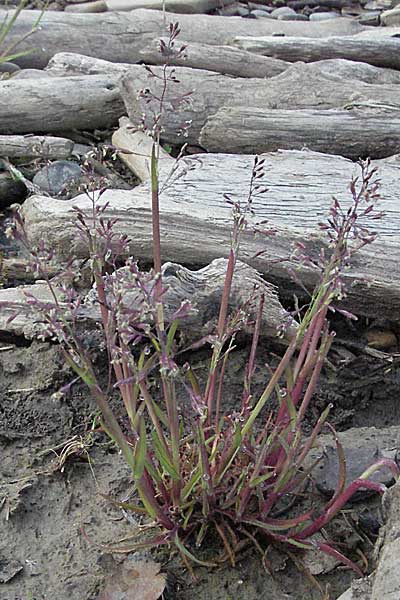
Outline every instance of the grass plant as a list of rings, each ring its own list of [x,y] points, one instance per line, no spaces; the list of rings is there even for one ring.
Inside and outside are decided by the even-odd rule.
[[[102,203],[102,192],[88,192],[93,203],[90,214],[76,209],[77,232],[86,242],[101,318],[101,334],[109,366],[109,376],[105,385],[84,336],[78,332],[82,300],[70,285],[59,285],[47,275],[53,253],[43,240],[31,253],[34,269],[48,284],[54,300],[44,304],[31,296],[27,301],[42,313],[46,333],[61,343],[66,362],[87,387],[101,412],[103,428],[119,448],[130,469],[137,502],[116,502],[118,506],[148,518],[156,530],[153,537],[125,546],[110,546],[113,551],[129,551],[168,544],[176,546],[185,564],[215,565],[222,559],[233,563],[244,539],[259,545],[259,539],[300,549],[320,548],[361,574],[360,568],[327,540],[317,536],[361,487],[383,493],[386,486],[369,479],[378,469],[389,468],[396,479],[399,472],[395,462],[382,458],[347,485],[343,447],[328,421],[330,405],[321,413],[307,438],[302,429],[334,336],[329,327],[329,313],[346,294],[344,276],[356,251],[375,240],[367,224],[383,215],[375,208],[379,197],[379,180],[368,162],[360,164],[360,175],[351,181],[347,206],[334,198],[327,221],[319,225],[327,237],[317,258],[311,258],[302,244],[295,246],[292,260],[315,271],[319,279],[307,307],[298,311],[299,325],[297,335],[287,347],[276,368],[265,367],[265,388],[256,398],[253,382],[261,326],[262,298],[253,326],[254,330],[242,392],[233,411],[224,408],[224,375],[235,345],[235,337],[250,317],[245,310],[230,314],[229,303],[232,279],[240,249],[240,238],[255,195],[262,193],[263,159],[256,157],[250,179],[249,195],[244,205],[233,201],[233,231],[222,301],[214,334],[206,340],[211,346],[207,382],[201,386],[190,364],[181,362],[177,334],[182,316],[195,309],[187,299],[167,323],[164,307],[164,287],[161,273],[162,251],[158,155],[165,99],[160,99],[160,109],[154,121],[151,163],[151,201],[153,220],[154,269],[143,273],[133,257],[126,259],[130,240],[115,233],[115,222],[107,220],[107,203]],[[340,464],[338,481],[334,496],[316,512],[312,487],[313,466],[307,460],[324,427],[333,433]],[[222,553],[214,559],[204,560],[196,550],[211,530],[220,538]],[[116,393],[121,400],[127,417],[122,421],[109,402]],[[17,214],[14,234],[26,242],[23,219]],[[123,300],[133,288],[141,298],[134,307]],[[172,25],[168,52],[172,51],[179,27]],[[165,70],[162,76],[165,90],[175,76]],[[287,512],[292,505],[298,508],[292,515]],[[157,391],[151,381],[158,381]]]
[[[0,65],[6,62],[10,62],[31,54],[34,50],[30,49],[23,51],[18,51],[16,47],[20,44],[36,31],[43,13],[40,14],[40,15],[29,31],[18,39],[12,42],[8,42],[9,35],[17,20],[21,12],[25,7],[27,3],[27,0],[21,0],[11,14],[7,11],[1,13],[0,20]]]

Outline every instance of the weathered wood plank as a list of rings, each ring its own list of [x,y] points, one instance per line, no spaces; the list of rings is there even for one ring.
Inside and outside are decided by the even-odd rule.
[[[44,68],[56,52],[73,52],[77,50],[82,54],[112,61],[134,63],[140,60],[140,50],[151,40],[166,34],[163,12],[144,9],[139,9],[130,13],[74,14],[52,11],[46,11],[41,20],[38,30],[18,46],[18,50],[30,50],[34,47],[34,52],[25,57],[18,59],[18,63],[27,67]],[[233,37],[247,35],[255,36],[277,34],[322,37],[337,35],[350,35],[367,29],[353,20],[341,18],[328,21],[324,23],[275,21],[265,19],[249,20],[238,17],[226,17],[202,15],[180,15],[173,13],[165,13],[165,23],[179,22],[181,30],[181,39],[190,42],[196,42],[213,45],[227,45]],[[8,37],[8,43],[14,42],[29,32],[41,12],[27,10],[21,12]]]
[[[5,134],[51,132],[64,131],[70,129],[94,129],[98,127],[107,127],[117,124],[118,118],[124,114],[125,110],[118,87],[118,76],[106,75],[92,75],[94,76],[51,78],[45,79],[9,80],[0,82],[0,133]]]
[[[262,79],[237,79],[205,71],[176,67],[175,73],[180,83],[167,91],[163,121],[163,137],[167,142],[179,144],[183,141],[180,132],[185,123],[190,122],[190,128],[186,131],[187,139],[190,143],[198,144],[202,129],[207,121],[222,108],[230,109],[245,108],[260,109],[266,112],[272,109],[307,109],[354,108],[358,106],[378,106],[396,111],[400,109],[400,95],[398,85],[378,85],[337,78],[320,71],[317,63],[297,63],[278,76],[269,79],[267,85]],[[150,76],[144,66],[135,66],[122,76],[120,88],[130,119],[134,125],[141,121],[143,113],[150,114],[152,109],[157,115],[159,108],[156,100],[149,103],[139,96],[139,91],[148,88],[158,96],[161,92],[162,81]],[[190,97],[190,103],[176,108],[176,96],[190,93],[195,90]],[[226,136],[224,147],[219,150],[229,151],[231,140]],[[161,67],[153,67],[155,73],[160,74]],[[150,118],[147,126],[152,127]]]
[[[394,111],[376,108],[355,108],[351,110],[282,110],[276,109],[268,111],[258,108],[222,108],[205,123],[198,142],[210,152],[217,152],[229,149],[230,153],[260,153],[282,149],[308,149],[342,156],[357,160],[361,158],[385,158],[400,151],[400,110]]]
[[[326,216],[333,195],[346,201],[349,181],[356,171],[355,165],[347,159],[313,152],[283,151],[265,155],[265,176],[263,180],[269,191],[266,195],[254,199],[255,216],[249,216],[249,227],[267,218],[277,231],[275,236],[264,236],[249,229],[242,235],[241,258],[268,276],[269,280],[279,283],[284,291],[292,288],[286,270],[294,266],[290,259],[293,241],[303,241],[311,253],[316,253],[323,241],[316,225]],[[162,259],[189,265],[205,265],[215,258],[228,256],[231,228],[231,207],[224,201],[224,194],[245,201],[254,157],[250,156],[202,154],[182,160],[177,172],[161,196]],[[380,235],[379,240],[359,253],[346,277],[350,287],[346,305],[357,313],[374,316],[380,315],[392,319],[400,319],[400,231],[399,188],[400,162],[392,159],[378,161],[382,183],[382,196],[381,207],[388,214],[384,220],[375,222]],[[79,196],[70,201],[64,201],[32,195],[22,207],[28,233],[34,243],[44,238],[64,259],[72,252],[85,257],[86,251],[75,231],[73,205],[89,210],[90,203],[86,196]],[[101,202],[110,202],[107,216],[118,218],[117,230],[132,237],[130,250],[137,259],[152,260],[152,243],[149,184],[144,183],[131,191],[108,190],[102,197]],[[303,267],[299,272],[306,286],[312,286],[316,280],[316,273]],[[261,249],[266,252],[260,256],[254,257]]]
[[[399,29],[393,36],[373,39],[354,36],[330,37],[323,39],[290,38],[269,36],[270,37],[235,37],[232,43],[242,49],[259,54],[272,57],[291,62],[299,61],[310,62],[326,59],[340,58],[363,62],[380,67],[400,69],[400,48]]]

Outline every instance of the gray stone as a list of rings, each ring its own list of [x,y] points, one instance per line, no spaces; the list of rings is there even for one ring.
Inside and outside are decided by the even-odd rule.
[[[334,12],[315,12],[317,13],[312,13],[309,17],[310,21],[324,21],[326,20],[339,18],[340,16],[338,13]]]
[[[360,476],[362,472],[380,457],[396,458],[397,451],[400,447],[400,426],[393,426],[379,429],[374,427],[353,428],[338,434],[339,440],[343,447],[346,458],[347,484]],[[338,473],[338,463],[336,449],[332,443],[332,436],[322,435],[319,438],[319,448],[313,449],[307,458],[306,463],[309,467],[319,456],[323,456],[323,449],[326,449],[326,462],[318,464],[313,472],[313,476],[322,490],[330,496],[336,485]],[[391,482],[393,478],[390,471],[382,468],[370,479],[387,484]]]
[[[264,11],[256,9],[257,10],[253,10],[250,12],[258,18],[266,18],[271,19],[273,18],[272,15]]]
[[[69,186],[79,183],[82,178],[82,171],[80,166],[74,162],[64,160],[60,160],[54,162],[40,170],[33,179],[33,183],[50,194],[55,195],[67,190]]]
[[[283,15],[292,15],[297,13],[294,10],[289,7],[280,7],[275,9],[271,12],[271,16],[276,19],[277,19]]]
[[[348,485],[362,474],[365,470],[384,456],[381,450],[377,446],[373,445],[358,448],[353,446],[348,447],[344,446],[344,451],[346,463],[346,485]],[[336,447],[328,446],[325,450],[324,458],[319,468],[317,467],[314,473],[317,488],[325,495],[330,497],[334,494],[338,480],[339,464],[339,459]],[[387,486],[393,483],[393,476],[390,470],[383,468],[373,474],[369,479],[377,483],[382,483]],[[352,497],[351,501],[357,501],[373,494],[373,490],[361,489]]]
[[[17,65],[11,62],[6,62],[1,63],[0,66],[0,73],[6,73],[11,74],[20,71],[20,67]]]
[[[3,209],[15,203],[22,203],[27,195],[27,190],[23,182],[16,179],[12,177],[8,171],[0,172],[0,209]]]

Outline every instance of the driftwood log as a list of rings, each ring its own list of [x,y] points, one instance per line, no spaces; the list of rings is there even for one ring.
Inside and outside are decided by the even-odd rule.
[[[150,179],[150,159],[153,142],[151,138],[145,133],[139,130],[135,131],[132,126],[128,118],[122,117],[119,121],[120,127],[112,134],[112,143],[117,148],[118,156],[141,181],[145,181]],[[166,152],[160,147],[158,158],[159,164],[165,173],[169,165],[171,170],[175,165],[175,160]]]
[[[204,69],[238,77],[255,78],[274,77],[294,64],[267,57],[260,56],[234,48],[191,43],[186,52],[187,58],[176,60],[173,56],[169,58],[171,66],[186,66],[196,69]],[[341,59],[328,59],[319,61],[313,65],[314,72],[341,79],[357,80],[373,84],[400,84],[400,71],[394,69],[380,68],[365,63]],[[116,63],[72,53],[58,53],[49,62],[45,70],[53,76],[62,76],[104,74],[123,74],[133,66],[127,63]],[[160,64],[161,55],[156,51],[159,41],[153,41],[142,50],[143,60],[148,65]]]
[[[183,301],[189,300],[194,310],[181,319],[182,331],[187,341],[195,341],[215,331],[222,300],[228,259],[220,258],[214,260],[208,265],[198,270],[191,270],[177,263],[167,262],[162,267],[162,281],[167,290],[163,296],[165,322],[172,322],[174,313],[179,309]],[[261,297],[265,298],[262,315],[262,335],[273,338],[277,336],[279,326],[285,322],[288,326],[286,332],[286,339],[291,339],[296,335],[297,325],[280,303],[276,287],[265,281],[254,268],[238,260],[233,277],[228,311],[232,313],[247,305],[250,321],[245,331],[251,332]],[[124,294],[122,310],[140,307],[143,297],[141,293],[135,290],[134,280],[127,267],[115,271],[109,283],[110,292],[116,286],[129,287],[130,291]],[[81,312],[82,316],[99,321],[101,317],[96,291],[92,290],[85,299]],[[106,282],[106,293],[109,297]]]
[[[400,110],[400,95],[398,85],[377,85],[337,78],[325,73],[321,73],[317,63],[297,63],[278,76],[269,79],[267,84],[261,79],[235,79],[210,72],[177,67],[176,75],[180,82],[178,93],[176,86],[166,94],[166,109],[163,121],[163,137],[167,142],[180,144],[182,140],[180,133],[184,124],[190,122],[190,127],[187,131],[187,141],[196,144],[200,142],[201,132],[206,123],[222,108],[231,109],[247,108],[261,109],[267,112],[273,109],[306,109],[355,108],[359,106],[379,107],[394,110]],[[158,106],[154,100],[147,105],[143,98],[138,97],[140,90],[148,88],[158,96],[160,92],[162,81],[151,77],[144,66],[135,66],[122,77],[120,87],[130,120],[134,123],[139,123],[144,112],[150,114],[151,108],[158,113]],[[193,92],[189,102],[176,109],[176,99],[177,95]],[[227,135],[218,149],[221,152],[230,151],[232,141]],[[162,67],[152,67],[157,74]],[[149,119],[148,126],[153,125]]]
[[[358,170],[348,159],[312,152],[283,151],[265,155],[265,176],[262,182],[268,187],[268,193],[254,200],[255,217],[249,217],[249,229],[243,233],[240,258],[254,267],[287,292],[294,288],[287,274],[287,267],[296,267],[289,258],[295,241],[303,241],[311,253],[317,253],[324,241],[318,229],[318,223],[326,217],[333,195],[345,200],[349,198],[347,190],[351,178]],[[232,225],[231,208],[224,200],[224,193],[238,200],[246,198],[254,157],[248,156],[203,154],[182,160],[177,171],[161,196],[162,259],[188,265],[204,265],[219,257],[226,257],[229,251]],[[377,242],[364,248],[355,258],[351,269],[346,275],[350,293],[344,305],[359,314],[398,319],[400,314],[400,246],[398,232],[400,228],[400,212],[398,206],[398,184],[400,172],[400,163],[394,159],[377,161],[382,182],[382,196],[381,207],[388,214],[383,221],[375,221],[375,228],[380,234]],[[86,196],[79,196],[70,201],[61,201],[47,197],[33,196],[26,200],[22,208],[28,234],[33,243],[43,239],[58,252],[61,260],[73,253],[85,258],[87,252],[74,228],[74,204],[89,211],[89,201]],[[110,203],[105,216],[119,219],[115,230],[131,237],[130,252],[138,259],[152,261],[152,235],[149,184],[145,182],[131,191],[107,190],[100,201]],[[277,232],[273,237],[254,233],[251,226],[267,218]],[[312,288],[317,278],[315,271],[299,266],[299,273],[305,285]]]
[[[342,58],[362,62],[381,67],[400,69],[400,28],[391,37],[371,38],[354,36],[336,37],[328,37],[324,39],[289,38],[272,36],[266,37],[236,37],[233,41],[234,45],[242,49],[265,56],[268,56],[291,62],[299,61],[310,62],[334,58]]]
[[[352,159],[367,158],[383,158],[400,152],[400,110],[393,111],[382,108],[366,108],[362,107],[349,110],[277,110],[266,111],[259,108],[222,108],[205,123],[199,139],[200,144],[210,152],[217,152],[226,148],[229,139],[229,153],[260,153],[282,149],[308,149],[347,157]]]
[[[183,343],[192,343],[214,332],[217,321],[223,293],[227,263],[227,259],[216,259],[209,265],[197,271],[190,270],[176,263],[165,263],[162,269],[163,281],[166,291],[163,297],[165,320],[169,323],[183,302],[189,300],[192,308],[181,320],[183,339]],[[230,297],[229,310],[231,314],[246,304],[250,321],[245,328],[245,332],[251,333],[261,296],[265,298],[263,306],[261,336],[271,338],[277,337],[279,325],[285,324],[284,338],[290,340],[296,335],[297,325],[280,303],[276,287],[265,281],[255,269],[238,261],[234,272]],[[5,333],[30,338],[43,334],[43,314],[35,307],[27,303],[27,296],[31,295],[52,307],[54,300],[45,282],[39,282],[35,284],[0,290],[0,336]],[[139,310],[144,296],[134,290],[129,269],[123,267],[112,275],[110,287],[117,285],[130,285],[131,291],[124,295],[123,305],[120,310],[129,309],[133,306]],[[83,301],[78,318],[89,325],[101,320],[100,310],[95,290],[92,290]],[[151,315],[146,311],[147,319],[151,322]],[[62,303],[61,293],[58,300]],[[9,318],[15,315],[14,320]]]
[[[98,0],[94,2],[86,2],[69,5],[65,8],[66,12],[74,12],[85,13],[115,11],[130,11],[142,8],[157,10],[163,10],[180,14],[197,14],[206,13],[217,8],[222,8],[233,3],[236,0],[140,0]]]
[[[140,51],[154,38],[166,36],[163,12],[139,9],[130,13],[76,14],[48,11],[43,15],[38,30],[26,40],[18,45],[18,50],[35,50],[28,55],[17,60],[19,64],[26,67],[44,68],[52,57],[59,52],[73,52],[77,50],[82,54],[112,61],[134,63],[141,60]],[[224,17],[204,15],[181,15],[166,12],[165,21],[167,25],[171,22],[179,22],[182,40],[213,45],[229,44],[233,37],[248,35],[257,36],[277,34],[292,35],[300,35],[304,37],[323,37],[337,35],[350,35],[367,29],[354,21],[343,18],[330,20],[324,23],[278,21],[269,19],[249,20],[238,17]],[[7,42],[10,44],[19,40],[31,30],[41,11],[22,11],[8,36]]]
[[[0,156],[11,158],[27,158],[32,159],[37,158],[58,159],[70,157],[75,144],[69,139],[58,137],[26,135],[27,136],[17,135],[0,135]]]
[[[191,42],[186,50],[184,58],[168,57],[170,66],[185,66],[196,69],[205,69],[223,74],[233,75],[238,77],[255,78],[272,77],[282,72],[292,64],[272,58],[260,56],[239,49],[226,46],[213,46]],[[50,60],[45,72],[59,76],[84,74],[125,73],[131,65],[124,63],[116,63],[72,53],[58,53]],[[149,65],[159,65],[164,63],[165,59],[159,52],[159,40],[154,40],[146,45],[140,52],[141,58],[140,60]]]
[[[111,126],[117,124],[118,118],[126,112],[117,85],[118,77],[109,75],[92,75],[94,76],[80,77],[17,80],[11,80],[0,82],[0,134],[54,132],[71,129],[92,129]]]

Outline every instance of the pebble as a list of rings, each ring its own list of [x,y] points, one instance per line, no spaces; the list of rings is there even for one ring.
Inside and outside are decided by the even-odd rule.
[[[365,470],[375,462],[387,454],[379,450],[378,447],[371,444],[370,446],[360,447],[344,447],[344,451],[346,463],[346,484],[349,484],[360,476],[364,470]],[[336,448],[332,446],[325,447],[324,457],[319,467],[317,466],[313,473],[316,485],[320,492],[329,497],[333,496],[335,491],[338,478],[339,466],[338,454]],[[373,474],[370,478],[372,481],[382,483],[388,486],[393,480],[393,476],[389,469],[381,469]],[[366,489],[359,489],[350,501],[358,501],[367,497],[374,493]]]
[[[52,163],[37,172],[33,179],[33,183],[46,192],[52,195],[57,195],[67,190],[70,185],[80,183],[83,174],[80,166],[74,162],[64,160],[60,160]]]
[[[257,10],[253,10],[250,12],[258,18],[264,18],[271,19],[273,18],[272,15],[262,10],[256,9]]]
[[[271,16],[276,19],[277,19],[283,15],[296,15],[295,11],[289,7],[280,7],[275,9],[271,12]]]
[[[311,14],[309,18],[311,22],[312,21],[324,21],[326,20],[339,18],[340,16],[338,13],[334,12],[316,12]]]
[[[0,209],[3,209],[15,203],[22,203],[27,195],[27,190],[23,182],[15,179],[7,172],[9,171],[0,172]]]
[[[11,74],[20,71],[20,67],[12,62],[7,62],[7,61],[0,64],[0,73],[7,73]]]

